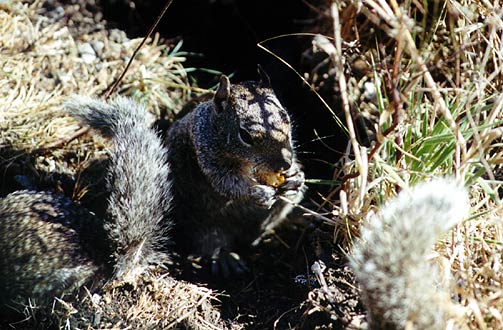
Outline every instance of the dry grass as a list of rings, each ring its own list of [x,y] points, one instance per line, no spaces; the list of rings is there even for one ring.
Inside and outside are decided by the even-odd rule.
[[[0,148],[0,163],[5,173],[24,174],[28,171],[33,177],[41,177],[43,173],[64,173],[69,176],[73,176],[83,160],[96,159],[104,156],[105,141],[84,135],[75,143],[67,144],[61,143],[79,131],[79,127],[73,119],[63,113],[61,106],[64,99],[72,94],[98,96],[103,95],[121,73],[141,39],[128,39],[123,31],[106,29],[98,13],[91,13],[78,4],[61,6],[62,11],[45,9],[43,0],[30,3],[21,3],[17,1],[5,1],[0,8]],[[149,110],[153,113],[152,120],[163,117],[172,118],[192,96],[193,92],[183,66],[185,59],[179,44],[171,45],[155,36],[141,51],[115,92],[122,95],[131,96],[138,101],[148,105]],[[35,165],[29,169],[22,163],[27,155]],[[75,191],[72,195],[82,197],[81,191]],[[8,190],[2,182],[0,189]],[[17,167],[26,169],[17,171]]]
[[[154,275],[143,274],[141,279],[135,283],[134,287],[127,283],[112,282],[105,287],[101,295],[89,295],[80,302],[77,310],[73,310],[71,305],[65,306],[66,313],[73,327],[85,328],[90,325],[96,329],[125,329],[129,328],[148,329],[177,329],[182,328],[195,329],[240,329],[237,325],[233,327],[226,324],[221,320],[219,311],[213,306],[218,302],[215,291],[182,281],[175,280],[162,272],[158,272]]]
[[[503,229],[503,209],[501,204],[502,164],[503,84],[502,3],[472,0],[436,2],[365,0],[360,2],[344,1],[337,6],[326,0],[320,8],[321,28],[324,35],[314,38],[313,44],[327,54],[329,66],[344,74],[331,74],[339,93],[350,141],[347,154],[339,166],[338,182],[343,184],[327,198],[341,226],[336,227],[337,240],[348,251],[363,219],[380,204],[402,188],[434,176],[455,176],[467,184],[471,195],[471,217],[441,240],[436,247],[438,261],[444,269],[452,273],[453,293],[453,315],[448,326],[470,329],[503,329],[503,279],[502,275]],[[320,65],[309,75],[323,94],[319,79],[327,70]],[[355,116],[364,117],[367,128],[355,126]],[[368,81],[377,90],[368,98]],[[368,135],[362,139],[362,131]]]
[[[45,174],[64,174],[78,180],[73,194],[79,198],[86,193],[86,187],[79,187],[78,178],[81,163],[104,155],[107,141],[86,134],[73,143],[62,145],[61,141],[78,131],[78,125],[61,111],[63,100],[71,94],[102,95],[120,74],[140,39],[129,40],[122,31],[105,29],[105,22],[96,19],[96,15],[80,8],[78,4],[65,6],[63,12],[45,10],[42,1],[23,3],[16,1],[5,1],[0,3],[0,165],[3,179],[9,179],[9,173],[29,173],[36,177]],[[79,325],[83,328],[117,329],[132,328],[179,328],[204,329],[225,328],[215,304],[216,296],[214,292],[203,287],[176,280],[158,271],[146,275],[134,290],[124,283],[112,283],[91,299],[91,295],[72,305],[62,301],[59,317],[62,327]],[[184,58],[177,45],[170,45],[156,37],[143,47],[128,74],[118,87],[117,93],[131,96],[147,104],[154,118],[160,118],[162,109],[170,113],[177,112],[190,99],[192,90],[183,67]],[[26,162],[26,155],[32,162]]]
[[[135,48],[142,41],[138,39],[129,40],[121,30],[105,30],[103,22],[93,32],[84,33],[77,28],[80,19],[84,20],[77,7],[71,6],[65,7],[66,13],[53,18],[44,11],[41,0],[30,4],[22,4],[14,1],[0,12],[0,50],[0,97],[2,101],[0,107],[1,122],[0,139],[3,145],[15,145],[17,149],[30,150],[46,147],[73,133],[77,128],[74,122],[60,111],[62,102],[69,94],[102,95],[118,77]],[[117,93],[132,96],[138,100],[147,103],[154,114],[159,117],[161,108],[174,112],[179,111],[185,102],[189,99],[191,91],[183,65],[185,59],[179,51],[179,45],[166,45],[155,36],[141,51],[126,77],[119,86]]]

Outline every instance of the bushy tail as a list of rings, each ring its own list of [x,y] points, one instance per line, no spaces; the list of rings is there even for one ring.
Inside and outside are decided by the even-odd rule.
[[[402,329],[429,330],[445,329],[445,311],[441,303],[446,294],[438,285],[439,277],[435,268],[428,263],[426,257],[439,235],[461,221],[467,214],[469,206],[468,196],[464,188],[450,180],[438,179],[418,185],[411,190],[403,191],[366,224],[361,228],[361,239],[352,249],[351,264],[362,290],[362,299],[368,311],[369,330],[381,329],[394,330]]]
[[[166,256],[162,251],[167,239],[167,232],[169,224],[165,219],[171,200],[171,189],[168,179],[169,168],[167,164],[166,151],[159,135],[147,124],[147,110],[126,97],[119,97],[109,103],[82,96],[74,96],[65,103],[65,110],[82,123],[96,129],[104,135],[112,137],[115,145],[111,153],[107,180],[110,196],[108,208],[109,218],[106,227],[110,239],[115,245],[115,275],[117,279],[131,280],[141,273],[149,264],[166,262]]]

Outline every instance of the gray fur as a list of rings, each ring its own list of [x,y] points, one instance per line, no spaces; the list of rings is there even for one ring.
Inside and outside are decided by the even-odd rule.
[[[169,172],[166,156],[166,151],[159,136],[147,123],[147,112],[144,108],[128,98],[119,97],[109,103],[85,97],[74,97],[65,103],[66,111],[81,122],[107,135],[111,136],[115,144],[110,156],[110,166],[107,177],[108,188],[111,192],[108,209],[108,219],[106,226],[110,240],[114,243],[115,273],[116,278],[133,278],[150,264],[166,262],[166,256],[162,250],[168,238],[167,231],[171,223],[163,219],[168,212],[171,201],[171,188],[167,179]]]
[[[214,98],[197,106],[194,110],[174,124],[168,132],[168,158],[172,171],[170,176],[174,190],[174,216],[175,228],[189,249],[207,256],[215,256],[215,251],[232,251],[242,246],[247,246],[258,237],[265,223],[280,223],[291,210],[291,205],[279,200],[279,196],[285,196],[294,202],[301,201],[305,189],[303,173],[297,161],[292,141],[290,118],[271,88],[258,82],[247,82],[231,85],[224,75]],[[287,181],[277,188],[259,182],[254,175],[267,172],[284,172]],[[247,137],[240,136],[246,130]]]
[[[62,297],[68,300],[81,286],[98,282],[103,279],[109,252],[102,221],[85,209],[65,197],[52,194],[48,192],[18,191],[0,200],[0,306],[3,315],[12,313],[16,310],[21,310],[31,302],[32,305],[50,307],[54,297]]]
[[[426,259],[426,254],[433,246],[438,236],[462,220],[467,214],[469,204],[466,190],[452,180],[436,179],[431,182],[420,184],[411,190],[405,190],[394,199],[384,206],[382,210],[361,228],[361,240],[354,246],[351,257],[351,263],[362,290],[362,299],[367,309],[370,330],[386,329],[393,330],[413,329],[418,330],[436,330],[445,329],[446,316],[444,303],[448,298],[446,294],[447,290],[437,283],[439,277],[436,268],[431,266]]]

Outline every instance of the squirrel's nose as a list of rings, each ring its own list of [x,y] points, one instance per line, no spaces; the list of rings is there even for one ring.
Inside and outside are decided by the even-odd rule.
[[[282,148],[281,151],[281,157],[279,157],[272,162],[274,164],[273,169],[275,172],[279,172],[284,171],[290,168],[292,164],[292,160],[293,156],[292,151],[286,148]]]
[[[279,172],[284,171],[290,168],[292,163],[292,162],[291,158],[283,158],[279,159],[274,162],[274,166],[273,170],[276,172]]]

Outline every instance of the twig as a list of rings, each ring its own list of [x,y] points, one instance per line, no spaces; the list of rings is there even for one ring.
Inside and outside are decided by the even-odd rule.
[[[311,269],[314,275],[326,296],[330,303],[333,304],[337,301],[336,300],[334,296],[330,291],[324,276],[323,273],[326,269],[327,268],[323,261],[319,260],[317,260],[312,264]]]
[[[338,75],[338,79],[343,110],[345,117],[351,144],[358,170],[360,174],[359,191],[358,199],[356,203],[357,207],[362,207],[364,198],[366,191],[368,167],[368,159],[365,147],[360,149],[360,145],[357,140],[353,120],[350,109],[349,98],[347,92],[347,84],[344,73],[344,68],[342,58],[342,40],[338,5],[335,1],[331,7],[331,12],[333,20],[335,51],[332,58]]]
[[[68,137],[64,137],[54,142],[42,147],[32,150],[31,153],[35,154],[37,153],[44,152],[50,149],[58,148],[68,143],[89,131],[90,128],[87,126],[81,128],[73,133],[69,136]]]
[[[344,73],[344,68],[342,62],[342,44],[340,26],[338,8],[337,4],[333,3],[331,7],[331,11],[334,27],[334,33],[335,51],[330,54],[334,63],[337,72],[343,109],[346,120],[347,127],[354,155],[359,168],[361,171],[362,161],[359,146],[357,140],[352,117],[350,111],[349,99],[347,93],[347,85]]]
[[[307,213],[328,223],[336,225],[336,221],[330,218],[326,217],[299,204],[293,202],[285,197],[281,196],[278,198],[285,202],[290,204],[294,207],[298,208]]]
[[[392,77],[391,81],[391,85],[392,101],[394,110],[392,118],[393,118],[393,126],[397,127],[402,120],[403,114],[403,107],[400,95],[398,88],[400,77],[399,78],[400,69],[400,65],[402,58],[403,45],[403,41],[401,38],[397,38],[397,43],[393,67]],[[399,147],[396,151],[396,162],[398,166],[402,156],[401,149],[403,149],[403,135],[399,133],[395,135],[395,142]],[[403,24],[402,22],[401,29],[404,28]]]
[[[147,34],[142,41],[137,47],[133,53],[126,66],[119,77],[108,90],[104,96],[105,100],[108,99],[120,82],[126,74],[130,66],[140,50],[146,42],[150,37],[167,10],[170,6],[174,0],[167,0],[161,12],[157,17],[155,21],[150,28]]]

